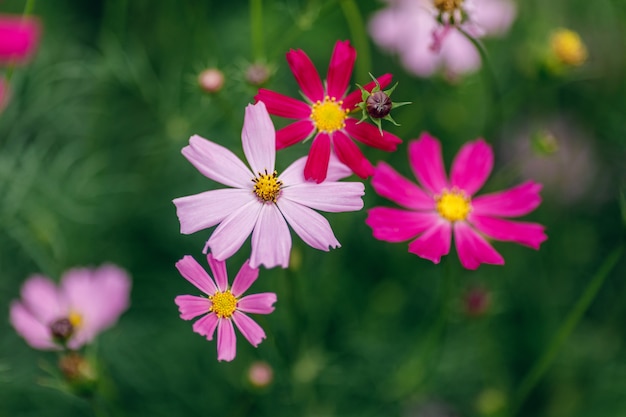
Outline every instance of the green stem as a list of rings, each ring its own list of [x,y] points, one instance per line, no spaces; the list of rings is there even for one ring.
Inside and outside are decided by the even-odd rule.
[[[262,0],[250,0],[249,6],[250,4],[251,32],[251,37],[252,53],[254,61],[258,61],[264,58],[264,48],[263,25],[263,9]]]
[[[367,34],[365,27],[364,21],[355,0],[340,0],[339,2],[346,20],[348,24],[350,33],[356,49],[359,54],[359,59],[355,62],[356,70],[356,78],[362,82],[369,79],[369,74],[371,66],[371,56]]]
[[[589,282],[587,287],[558,330],[544,352],[522,381],[513,399],[512,405],[508,417],[512,417],[517,414],[527,397],[551,365],[559,351],[597,295],[605,280],[621,256],[622,250],[621,246],[611,252],[595,275]]]

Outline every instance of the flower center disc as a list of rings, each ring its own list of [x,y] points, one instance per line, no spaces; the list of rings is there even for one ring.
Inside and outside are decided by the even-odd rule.
[[[216,314],[220,318],[230,318],[235,311],[237,304],[237,300],[235,296],[229,291],[223,292],[217,292],[213,295],[208,297],[212,303],[210,310]]]
[[[326,96],[323,102],[318,100],[316,103],[312,104],[312,109],[310,117],[313,121],[317,129],[322,132],[329,133],[339,130],[345,127],[345,120],[347,117],[348,111],[344,109],[340,106],[344,103],[341,101],[337,102],[335,98],[331,98]]]
[[[451,191],[444,191],[437,201],[436,209],[442,217],[451,222],[465,220],[471,210],[470,199],[462,191],[456,190]]]
[[[266,202],[276,202],[281,188],[283,184],[277,177],[277,171],[275,171],[271,174],[268,174],[266,169],[264,174],[258,173],[257,177],[253,179],[254,185],[253,189],[258,198]]]
[[[463,0],[434,0],[434,4],[437,9],[442,13],[452,13],[457,10],[461,11]]]

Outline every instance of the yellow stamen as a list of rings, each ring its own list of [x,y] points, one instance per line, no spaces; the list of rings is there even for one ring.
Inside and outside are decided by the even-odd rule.
[[[434,4],[437,9],[442,13],[447,13],[451,14],[456,11],[461,11],[463,2],[465,0],[434,0]]]
[[[253,189],[257,196],[262,200],[266,202],[276,202],[279,195],[281,187],[284,184],[277,178],[277,170],[270,174],[269,175],[266,169],[264,174],[258,173],[257,177],[252,180],[255,184]]]
[[[445,219],[452,222],[465,220],[471,210],[471,201],[462,190],[453,189],[452,191],[444,191],[440,196],[436,198],[437,203],[436,208],[440,215]]]
[[[224,292],[217,292],[213,295],[208,297],[212,303],[210,310],[216,314],[220,318],[230,318],[236,310],[237,304],[237,300],[235,296],[228,290]]]
[[[68,319],[70,323],[74,328],[79,328],[82,323],[82,316],[78,313],[74,311],[71,311],[68,317]]]
[[[336,101],[335,97],[326,96],[323,102],[318,100],[316,103],[312,104],[312,109],[310,117],[318,131],[326,133],[331,133],[345,127],[345,121],[349,111],[342,108],[343,101]]]

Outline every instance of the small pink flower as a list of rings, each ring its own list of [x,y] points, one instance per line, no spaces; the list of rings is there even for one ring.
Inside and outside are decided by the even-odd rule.
[[[10,321],[18,333],[35,349],[60,349],[62,345],[74,350],[92,341],[99,333],[115,324],[121,314],[128,308],[131,282],[127,273],[119,267],[109,264],[96,269],[79,268],[66,271],[58,288],[50,279],[40,275],[31,276],[23,285],[21,291],[22,300],[12,302],[10,309]]]
[[[356,56],[356,51],[348,41],[338,41],[335,45],[328,70],[326,83],[322,83],[320,76],[305,52],[301,50],[292,50],[285,55],[292,72],[304,95],[306,103],[267,89],[260,89],[254,99],[265,103],[270,114],[298,120],[279,130],[276,136],[276,149],[280,150],[313,136],[309,155],[304,168],[304,178],[321,183],[326,177],[332,149],[342,163],[346,164],[358,177],[367,178],[373,174],[373,167],[352,140],[352,138],[366,145],[386,151],[395,151],[401,139],[394,135],[385,131],[381,133],[377,127],[367,123],[359,123],[359,118],[350,117],[350,113],[360,109],[356,106],[361,100],[361,90],[356,90],[346,95]],[[382,88],[391,83],[391,74],[386,74],[377,79]],[[364,87],[368,92],[372,90],[377,84],[371,82]]]
[[[40,28],[38,19],[32,18],[24,18],[20,16],[14,16],[0,15],[0,64],[19,63],[24,63],[32,56],[39,42]]]
[[[325,251],[340,246],[327,220],[314,210],[333,212],[358,211],[364,206],[361,197],[364,193],[364,185],[356,182],[337,182],[349,174],[349,169],[334,159],[330,159],[328,180],[321,184],[308,183],[302,174],[306,158],[300,158],[279,174],[275,169],[275,129],[263,102],[253,105],[247,105],[242,135],[243,150],[250,165],[251,170],[229,150],[198,136],[190,137],[189,145],[182,150],[183,155],[205,176],[232,188],[213,190],[173,200],[181,226],[181,233],[188,234],[218,225],[205,245],[204,254],[210,249],[216,259],[223,261],[237,252],[247,238],[252,233],[252,247],[250,263],[254,269],[264,264],[268,269],[279,265],[284,268],[288,266],[291,247],[291,237],[288,225],[310,246]]]
[[[257,280],[259,270],[251,267],[248,259],[242,266],[235,278],[231,288],[228,284],[228,277],[225,262],[216,260],[211,253],[206,257],[215,280],[211,278],[192,256],[187,255],[177,262],[176,266],[182,276],[206,294],[208,298],[190,295],[180,295],[174,299],[179,308],[181,319],[190,320],[202,315],[193,325],[193,330],[211,341],[217,328],[217,345],[218,361],[232,361],[236,355],[236,337],[233,322],[249,342],[256,348],[266,336],[262,328],[244,313],[269,314],[274,311],[273,305],[276,301],[276,293],[259,293],[239,298]]]
[[[424,132],[419,139],[409,144],[409,160],[414,173],[422,187],[416,185],[383,162],[379,163],[372,179],[372,185],[377,193],[408,209],[377,207],[369,210],[366,222],[373,230],[374,238],[390,242],[398,242],[416,238],[409,245],[409,252],[438,264],[442,255],[448,254],[453,232],[457,252],[462,265],[468,269],[476,269],[481,263],[503,265],[505,260],[488,242],[486,238],[514,242],[536,249],[547,239],[542,225],[508,220],[503,218],[523,216],[534,210],[542,202],[539,193],[541,185],[531,181],[502,192],[473,197],[486,181],[493,167],[493,150],[483,139],[466,143],[461,149],[453,162],[449,181],[445,173],[439,141]]]

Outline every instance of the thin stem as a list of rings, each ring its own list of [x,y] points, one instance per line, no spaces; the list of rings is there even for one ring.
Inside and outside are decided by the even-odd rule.
[[[354,42],[355,47],[359,54],[359,58],[356,62],[356,76],[358,80],[368,80],[371,66],[371,56],[367,34],[362,16],[358,7],[354,0],[340,0],[339,2],[348,25],[351,36]]]
[[[250,0],[249,6],[250,4],[251,32],[251,36],[252,54],[255,62],[264,58],[264,47],[263,24],[263,9],[262,0]]]
[[[622,247],[620,246],[609,254],[600,268],[592,278],[579,299],[567,316],[542,355],[528,373],[522,381],[513,400],[511,410],[510,408],[509,417],[515,416],[519,411],[524,402],[530,393],[549,368],[559,351],[597,295],[605,280],[621,256],[622,251]]]

